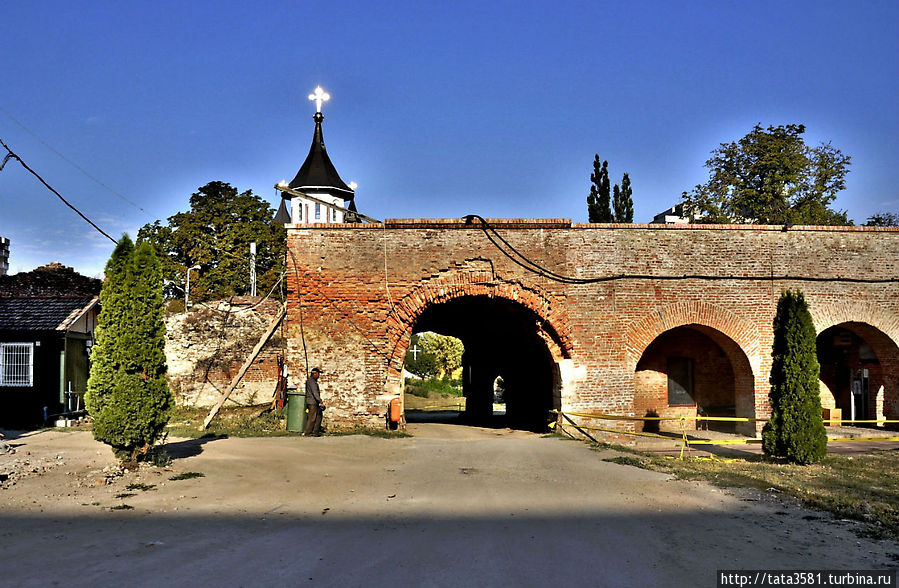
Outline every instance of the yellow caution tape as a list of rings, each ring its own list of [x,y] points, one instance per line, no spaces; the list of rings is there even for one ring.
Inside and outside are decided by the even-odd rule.
[[[893,437],[858,437],[832,438],[828,438],[828,442],[854,442],[869,441],[873,442],[880,441],[899,441],[899,436],[895,436]]]
[[[865,423],[869,424],[876,423],[888,423],[892,424],[899,423],[899,420],[856,420],[838,419],[823,419],[823,422],[828,423],[836,422],[837,423]]]
[[[694,416],[650,417],[641,417],[600,413],[561,412],[553,409],[554,413],[593,419],[635,421],[661,421],[684,420],[731,422],[766,422],[770,419],[764,418],[724,417]],[[899,420],[890,420],[886,419],[872,420],[823,419],[822,422],[827,423],[852,423],[875,424],[894,424],[899,423]]]
[[[764,422],[769,419],[759,419],[739,417],[716,417],[694,416],[653,417],[639,417],[619,415],[612,415],[600,413],[586,413],[551,411],[561,414],[585,418],[609,420],[646,421],[696,420],[730,422]]]

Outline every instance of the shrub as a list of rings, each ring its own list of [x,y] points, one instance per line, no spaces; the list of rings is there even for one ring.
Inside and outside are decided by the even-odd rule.
[[[93,432],[95,439],[110,445],[117,457],[125,461],[134,461],[147,454],[153,444],[162,434],[171,414],[173,399],[165,378],[166,369],[161,266],[152,246],[142,241],[135,248],[126,234],[119,242],[106,267],[106,280],[101,291],[101,306],[85,405],[93,419]]]
[[[802,292],[785,291],[780,298],[774,323],[774,337],[769,399],[772,409],[772,414],[762,433],[764,451],[767,455],[785,458],[794,463],[807,464],[818,462],[825,457],[827,441],[826,430],[823,425],[818,382],[820,369],[816,354],[816,332]]]

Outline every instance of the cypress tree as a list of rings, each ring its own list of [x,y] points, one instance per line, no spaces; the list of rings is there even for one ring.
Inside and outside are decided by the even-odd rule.
[[[613,190],[613,199],[614,221],[618,223],[633,223],[633,212],[632,191],[628,174],[624,173],[622,180],[621,187],[616,183]]]
[[[589,222],[594,223],[605,223],[613,221],[610,205],[610,185],[608,177],[608,161],[600,161],[597,153],[594,159],[593,166],[594,170],[590,177],[592,183],[587,201],[588,203],[588,214]]]
[[[621,191],[619,185],[616,183],[613,187],[612,205],[613,215],[613,222],[622,222],[620,219],[623,212],[621,209]]]
[[[85,399],[85,405],[90,415],[95,416],[101,413],[108,402],[119,365],[117,343],[126,329],[125,320],[127,304],[126,276],[134,245],[128,235],[122,235],[105,267],[105,276],[100,295],[100,311],[95,332],[95,343],[92,348],[90,371]]]
[[[631,184],[628,173],[626,171],[623,175],[621,187],[621,211],[620,215],[616,210],[616,222],[633,223],[633,205]]]
[[[103,356],[96,358],[92,368],[88,394],[93,400],[87,405],[93,420],[94,438],[111,446],[118,458],[135,460],[160,437],[171,413],[172,397],[165,380],[166,366],[164,350],[165,329],[162,314],[162,269],[154,248],[146,241],[132,248],[128,239],[127,246],[118,246],[107,266],[107,280],[100,295],[109,290],[110,309],[103,307],[98,323],[98,345]],[[122,263],[125,249],[129,249],[126,263]]]
[[[826,454],[827,436],[823,423],[819,392],[819,366],[816,354],[816,333],[804,296],[800,291],[793,292],[788,290],[781,295],[774,321],[774,337],[769,399],[772,409],[771,418],[762,431],[763,449],[767,455],[785,458],[794,463],[805,464],[819,462]]]

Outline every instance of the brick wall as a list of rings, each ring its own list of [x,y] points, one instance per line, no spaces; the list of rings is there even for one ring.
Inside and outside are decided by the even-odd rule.
[[[401,387],[400,370],[415,320],[429,306],[464,296],[505,297],[533,311],[561,376],[562,409],[635,414],[635,371],[644,352],[662,333],[683,325],[700,325],[731,362],[737,416],[768,416],[767,396],[773,317],[781,290],[800,287],[806,295],[818,331],[850,321],[868,327],[876,335],[883,369],[882,405],[888,416],[899,417],[897,349],[899,338],[899,283],[861,283],[848,280],[895,279],[899,274],[899,229],[856,227],[797,227],[735,226],[587,225],[560,219],[512,219],[490,221],[509,245],[554,273],[581,278],[631,276],[588,284],[561,283],[529,272],[498,251],[476,224],[437,219],[389,220],[380,225],[310,225],[288,229],[288,361],[295,375],[319,364],[326,372],[322,384],[332,422],[374,422]]]

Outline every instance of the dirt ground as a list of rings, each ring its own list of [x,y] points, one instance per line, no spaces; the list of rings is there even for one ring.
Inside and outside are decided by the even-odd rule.
[[[899,544],[860,537],[861,525],[788,504],[769,492],[726,492],[702,483],[675,481],[664,475],[602,461],[616,452],[592,450],[582,443],[515,431],[432,424],[410,424],[413,438],[384,439],[361,436],[175,440],[168,447],[175,458],[170,468],[145,467],[121,474],[109,450],[83,431],[47,431],[6,437],[17,453],[0,455],[0,473],[12,474],[0,486],[0,585],[32,586],[61,585],[321,585],[533,586],[558,585],[659,586],[714,585],[717,569],[888,569],[899,565]],[[204,477],[172,481],[175,473],[200,472]]]

